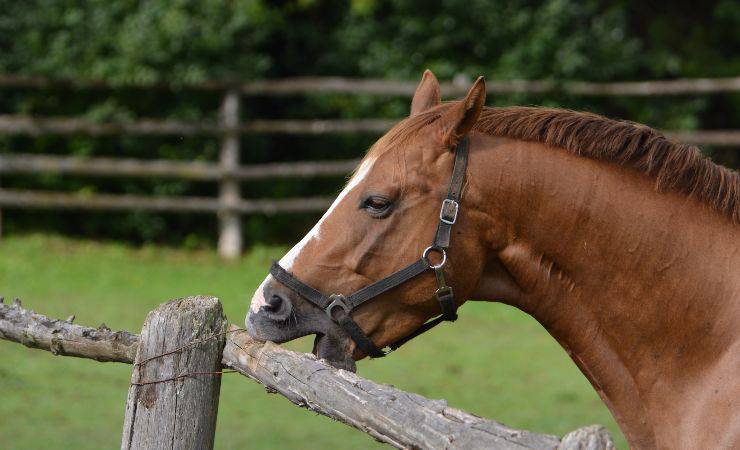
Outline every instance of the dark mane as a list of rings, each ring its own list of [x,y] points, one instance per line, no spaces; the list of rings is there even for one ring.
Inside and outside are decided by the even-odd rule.
[[[507,107],[503,108],[485,108],[474,129],[492,135],[537,142],[560,148],[581,156],[636,169],[654,179],[657,191],[675,191],[697,198],[728,218],[735,223],[740,223],[740,176],[737,172],[714,163],[700,152],[696,146],[672,142],[661,133],[647,126],[631,122],[609,119],[595,114],[558,109],[534,107]],[[412,137],[425,126],[436,121],[455,102],[450,102],[401,122],[379,141],[365,158],[376,158],[379,153],[400,142]]]

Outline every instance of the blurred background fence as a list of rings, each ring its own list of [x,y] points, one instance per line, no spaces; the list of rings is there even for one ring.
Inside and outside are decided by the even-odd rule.
[[[271,198],[246,198],[241,195],[240,183],[257,180],[302,179],[344,176],[357,164],[357,159],[275,162],[240,165],[240,153],[250,148],[242,149],[240,137],[245,134],[280,134],[295,135],[354,134],[380,135],[398,119],[371,118],[302,120],[282,119],[242,121],[239,113],[244,98],[295,95],[338,94],[409,97],[415,88],[416,82],[322,77],[255,81],[244,83],[207,82],[177,87],[162,85],[128,86],[128,88],[153,93],[183,89],[202,91],[221,99],[216,121],[142,118],[132,120],[98,121],[83,117],[0,114],[0,134],[42,137],[47,135],[68,136],[168,136],[185,137],[202,136],[219,141],[218,161],[188,161],[168,159],[145,159],[24,153],[0,153],[0,174],[69,175],[114,178],[163,178],[218,183],[218,194],[211,197],[200,196],[111,194],[82,191],[71,192],[31,189],[0,189],[0,207],[20,209],[146,211],[161,213],[214,213],[218,219],[218,253],[225,258],[235,258],[242,252],[242,215],[317,212],[323,211],[331,203],[331,196],[319,196]],[[488,82],[490,94],[544,94],[563,93],[582,96],[658,96],[720,94],[740,91],[740,77],[729,78],[597,83],[514,80]],[[734,151],[740,148],[740,129],[722,130],[665,130],[668,135],[680,141]],[[61,88],[104,91],[112,87],[102,81],[74,80],[54,80],[38,77],[0,76],[0,87],[30,89]],[[460,75],[453,82],[443,83],[443,95],[449,98],[463,95],[469,87],[469,80]]]
[[[286,244],[302,236],[337,192],[353,164],[386,128],[408,113],[409,98],[423,70],[428,67],[444,82],[445,99],[460,97],[477,74],[486,75],[490,106],[535,105],[570,108],[635,121],[669,132],[677,140],[699,144],[712,159],[731,168],[740,167],[740,32],[740,3],[732,0],[712,0],[697,8],[695,2],[607,2],[596,0],[495,1],[489,0],[279,0],[154,0],[144,3],[71,0],[63,2],[0,0],[0,151],[5,169],[0,175],[4,234],[53,233],[76,237],[199,248],[221,247],[224,254],[233,254],[241,245]]]

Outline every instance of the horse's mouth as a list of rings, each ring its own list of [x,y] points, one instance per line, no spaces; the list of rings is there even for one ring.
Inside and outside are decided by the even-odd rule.
[[[356,365],[349,347],[350,342],[348,337],[343,335],[342,330],[330,323],[328,324],[324,314],[318,317],[300,317],[292,321],[275,321],[261,312],[255,313],[250,311],[245,321],[247,330],[252,337],[259,340],[270,341],[279,344],[312,334],[316,335],[312,352],[318,359],[322,359],[335,368],[356,372]]]
[[[312,352],[318,359],[322,359],[335,368],[349,371],[356,372],[356,364],[351,354],[347,354],[340,340],[330,335],[321,333],[317,333],[315,338]]]

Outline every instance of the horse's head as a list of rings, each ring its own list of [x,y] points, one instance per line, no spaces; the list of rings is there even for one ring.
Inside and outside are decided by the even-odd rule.
[[[482,77],[476,81],[464,100],[446,108],[439,107],[440,97],[439,83],[431,72],[426,71],[413,98],[410,117],[401,122],[374,145],[330,208],[309,233],[280,261],[280,265],[302,282],[322,293],[348,295],[405,267],[419,259],[434,237],[440,215],[440,206],[447,193],[455,157],[453,150],[461,138],[467,135],[477,120],[485,101],[485,85]],[[310,334],[317,334],[313,352],[339,367],[354,369],[354,361],[365,356],[345,330],[323,310],[270,275],[263,282],[255,292],[246,321],[248,330],[256,338],[280,343]],[[430,318],[441,313],[435,294],[438,285],[432,270],[377,296],[351,312],[351,318],[379,349],[408,335]],[[455,289],[455,300],[458,306],[470,292],[484,263],[484,255],[478,240],[480,235],[472,208],[467,210],[464,196],[444,268],[447,283]]]

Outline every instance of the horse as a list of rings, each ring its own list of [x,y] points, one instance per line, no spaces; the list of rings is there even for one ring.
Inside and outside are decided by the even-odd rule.
[[[479,77],[463,100],[442,103],[437,78],[426,70],[413,96],[410,113],[370,148],[338,197],[311,231],[278,262],[254,294],[245,323],[252,337],[279,343],[315,333],[314,353],[336,367],[354,370],[356,359],[386,354],[377,350],[421,333],[434,315],[451,321],[466,300],[502,302],[530,314],[559,342],[605,402],[633,449],[740,448],[740,179],[737,172],[711,162],[694,146],[674,142],[647,126],[582,112],[536,107],[485,108],[485,81]],[[455,174],[462,143],[466,153],[459,202],[450,197]],[[454,291],[453,311],[446,311],[438,291],[444,286]],[[455,224],[448,228],[449,246],[437,245],[444,219]],[[372,290],[372,300],[349,305],[354,293]],[[409,277],[408,268],[417,266],[419,272]]]

